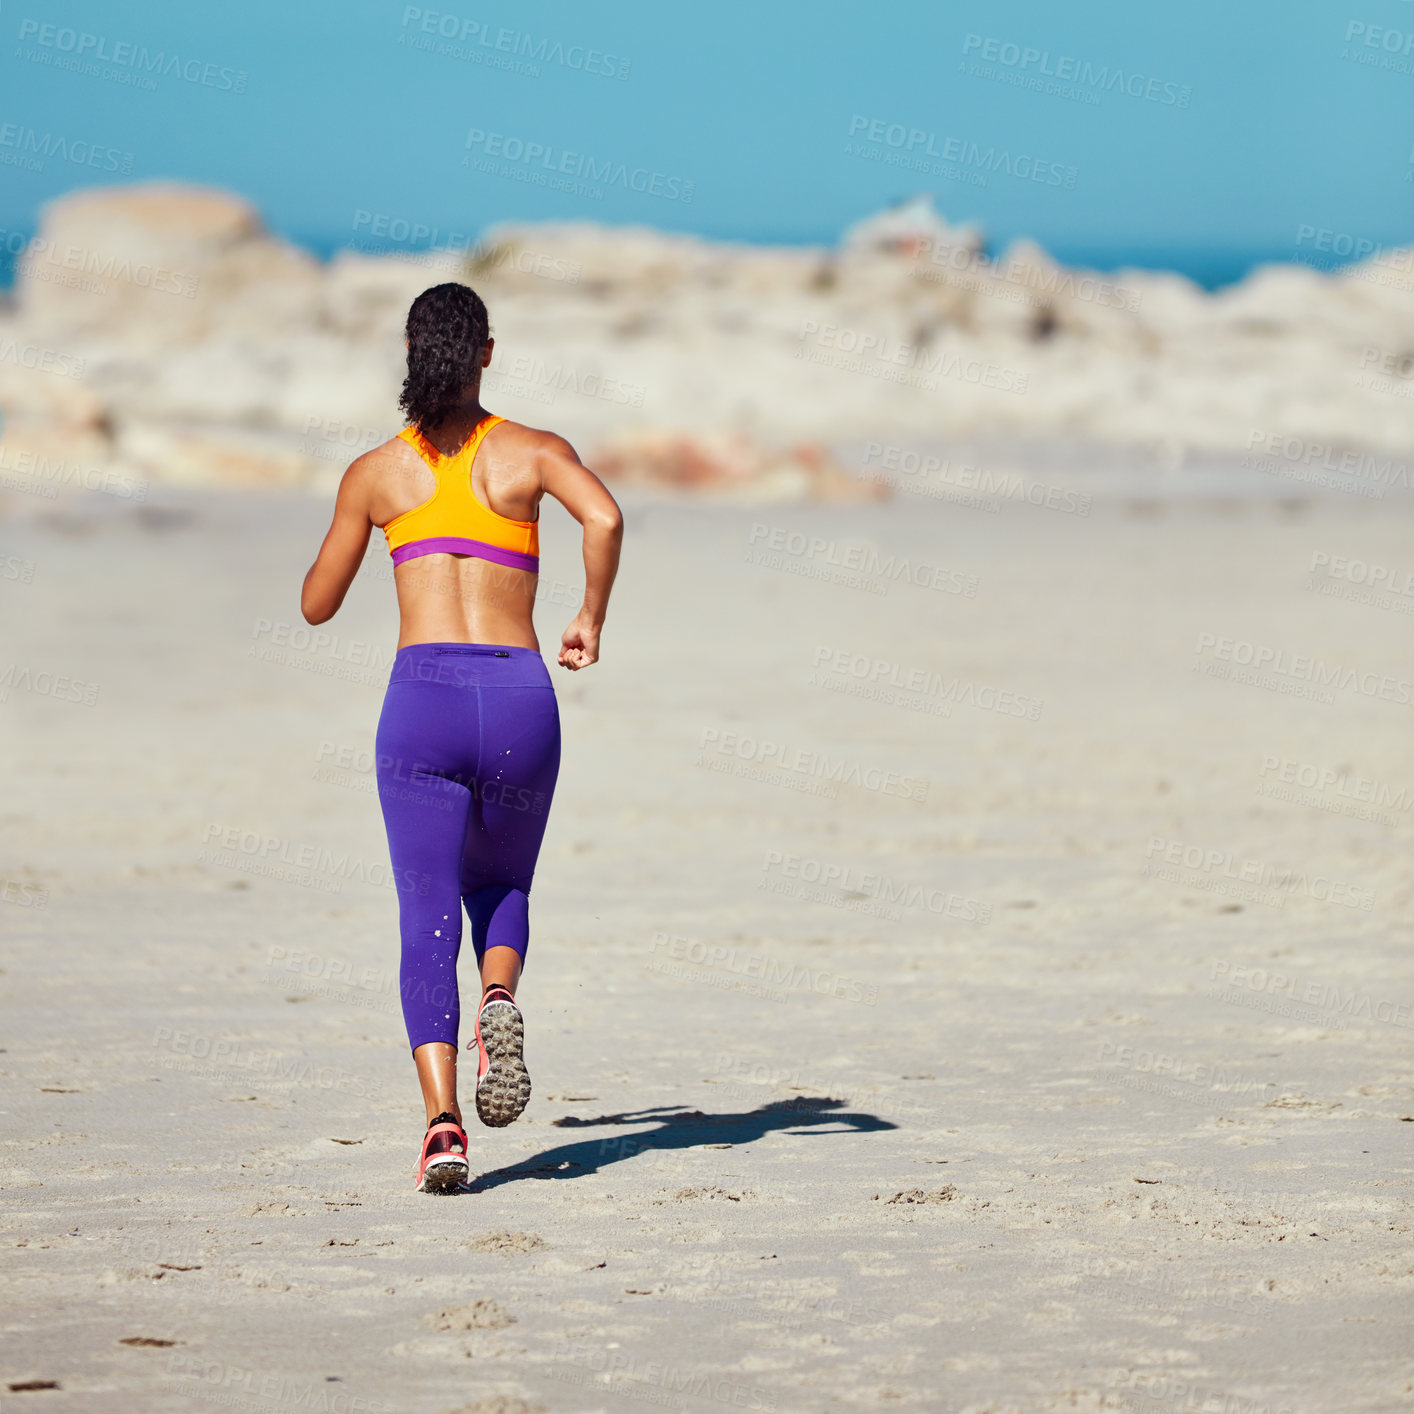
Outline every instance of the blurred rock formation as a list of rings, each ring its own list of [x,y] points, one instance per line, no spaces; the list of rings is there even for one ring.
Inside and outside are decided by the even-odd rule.
[[[1064,268],[1029,241],[990,257],[976,227],[950,227],[923,198],[859,222],[834,249],[744,247],[639,229],[564,223],[498,228],[472,250],[393,254],[342,252],[326,264],[269,233],[250,204],[224,192],[159,183],[79,192],[52,203],[17,269],[14,297],[0,319],[0,464],[11,477],[56,461],[156,480],[322,486],[402,424],[395,404],[403,373],[402,321],[414,295],[443,279],[468,280],[487,298],[497,345],[484,399],[507,416],[564,433],[606,476],[768,498],[845,497],[877,493],[835,464],[826,447],[849,439],[921,440],[996,434],[1244,452],[1261,433],[1344,447],[1406,451],[1414,438],[1414,250],[1380,252],[1365,264],[1327,273],[1299,264],[1262,266],[1239,284],[1211,295],[1179,275],[1129,270],[1111,276]]]

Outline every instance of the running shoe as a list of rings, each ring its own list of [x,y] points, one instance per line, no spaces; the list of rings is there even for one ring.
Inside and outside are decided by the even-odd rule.
[[[467,1156],[468,1143],[465,1131],[450,1112],[444,1112],[430,1123],[423,1141],[417,1175],[416,1192],[447,1194],[458,1191],[466,1183],[469,1173]]]
[[[524,1031],[523,1016],[507,988],[492,985],[485,992],[475,1025],[475,1042],[478,1052],[478,1078],[476,1090],[476,1108],[481,1121],[489,1127],[504,1127],[518,1118],[525,1109],[531,1094],[531,1083],[522,1055]]]

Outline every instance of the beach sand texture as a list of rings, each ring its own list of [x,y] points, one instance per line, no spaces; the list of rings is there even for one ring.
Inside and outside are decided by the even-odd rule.
[[[1408,497],[1315,496],[1274,478],[1231,473],[1222,496],[1175,475],[1162,494],[1121,470],[1086,483],[1088,514],[1009,500],[994,511],[914,494],[863,506],[728,507],[626,496],[626,559],[598,667],[557,675],[566,754],[532,905],[533,941],[522,994],[535,1096],[516,1126],[472,1132],[472,1193],[434,1201],[411,1190],[421,1114],[398,1009],[395,905],[370,767],[374,728],[396,631],[391,585],[377,544],[344,612],[315,639],[298,619],[297,587],[326,521],[319,499],[184,491],[5,500],[9,641],[0,708],[11,764],[4,806],[4,1410],[143,1411],[891,1410],[1394,1411],[1411,1403],[1409,842],[1414,785],[1408,583],[1371,595],[1347,560],[1410,570]],[[548,509],[538,625],[551,660],[581,583],[573,526]],[[1031,464],[1036,484],[1081,485],[1075,466]]]

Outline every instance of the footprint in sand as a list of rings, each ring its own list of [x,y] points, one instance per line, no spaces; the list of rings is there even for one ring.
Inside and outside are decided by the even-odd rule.
[[[674,1202],[698,1199],[725,1200],[735,1202],[739,1202],[746,1198],[754,1198],[757,1194],[752,1190],[728,1190],[716,1185],[708,1185],[699,1187],[685,1187],[677,1191],[673,1196]]]
[[[548,1244],[538,1235],[521,1231],[495,1230],[475,1236],[462,1244],[462,1250],[473,1252],[492,1252],[504,1255],[526,1253],[547,1248]]]
[[[949,1184],[930,1193],[916,1188],[900,1191],[883,1201],[888,1204],[930,1204],[951,1202],[958,1194],[955,1185]],[[880,1196],[876,1194],[872,1196],[876,1202]]]
[[[489,1299],[479,1299],[468,1304],[455,1307],[448,1307],[424,1317],[424,1321],[435,1330],[456,1332],[485,1329],[498,1329],[507,1327],[516,1320],[496,1301]]]

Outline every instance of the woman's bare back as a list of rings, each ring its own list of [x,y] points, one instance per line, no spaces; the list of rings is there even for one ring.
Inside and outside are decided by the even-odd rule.
[[[527,528],[537,524],[542,497],[551,495],[583,526],[584,592],[580,609],[562,635],[557,663],[574,672],[597,661],[600,630],[617,567],[623,524],[618,508],[600,480],[582,464],[570,443],[553,433],[502,420],[484,432],[469,472],[471,494],[495,516]],[[394,571],[401,621],[398,648],[427,643],[493,644],[539,650],[532,619],[537,573],[470,554],[435,552],[404,558]],[[365,557],[371,532],[426,504],[437,488],[437,478],[416,447],[400,436],[355,459],[342,478],[330,528],[301,589],[301,607],[308,623],[323,623],[337,612]],[[441,455],[455,454],[487,416],[471,388],[461,405],[421,435]]]
[[[537,574],[466,555],[438,553],[407,560],[393,571],[402,623],[398,647],[427,642],[477,642],[538,649],[532,618]],[[471,491],[481,504],[509,521],[537,521],[544,488],[538,460],[547,443],[561,441],[552,434],[504,421],[486,433],[471,467]],[[396,437],[366,455],[370,462],[369,509],[371,523],[381,528],[399,516],[424,504],[436,489],[436,477],[413,445]],[[426,438],[444,457],[456,454],[473,432],[476,422],[458,418]]]

